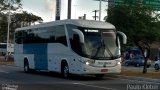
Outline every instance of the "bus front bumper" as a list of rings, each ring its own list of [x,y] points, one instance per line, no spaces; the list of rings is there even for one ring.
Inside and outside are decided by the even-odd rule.
[[[97,67],[85,65],[81,73],[82,74],[113,74],[111,73],[115,74],[119,74],[121,71],[121,65],[119,65],[112,67]]]

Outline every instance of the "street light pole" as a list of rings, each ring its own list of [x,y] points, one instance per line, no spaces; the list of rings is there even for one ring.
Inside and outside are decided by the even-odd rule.
[[[71,6],[72,0],[68,0],[68,14],[67,18],[70,19],[71,19]]]
[[[10,36],[9,38],[10,32],[10,21],[11,23],[10,12],[11,7],[10,3],[11,5],[11,0],[9,0],[9,6],[8,19],[8,24],[7,37],[7,57],[9,54],[9,50],[10,42],[9,40]]]
[[[61,0],[56,0],[56,15],[55,20],[60,20],[61,12]]]

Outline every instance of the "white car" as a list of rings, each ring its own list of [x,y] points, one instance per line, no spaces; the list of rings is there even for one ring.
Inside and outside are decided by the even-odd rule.
[[[154,66],[155,70],[159,70],[160,68],[160,60],[159,58],[156,62],[155,60]]]

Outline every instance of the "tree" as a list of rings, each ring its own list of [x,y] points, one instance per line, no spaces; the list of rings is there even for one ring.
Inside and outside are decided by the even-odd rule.
[[[29,13],[25,11],[21,12],[23,13],[15,13],[11,15],[12,19],[11,17],[11,22],[10,26],[11,28],[10,32],[12,33],[10,37],[13,39],[14,32],[16,28],[24,27],[29,26],[37,22],[40,23],[42,23],[43,19],[41,17],[34,15],[31,13]]]
[[[34,15],[31,13],[29,13],[25,11],[21,12],[23,13],[15,13],[11,16],[15,17],[12,19],[12,24],[17,24],[16,28],[17,27],[22,27],[29,26],[34,23],[37,22],[41,23],[43,20],[41,17]]]
[[[128,40],[128,44],[129,46],[133,46],[137,41],[143,40],[148,42],[151,43],[154,41],[160,40],[160,34],[158,28],[159,24],[158,26],[157,22],[159,18],[159,14],[156,13],[152,8],[148,6],[144,6],[140,1],[141,0],[123,0],[123,3],[120,5],[116,5],[115,7],[109,8],[108,13],[108,17],[106,21],[107,21],[115,25],[117,29],[118,30],[122,31],[127,34]]]
[[[10,39],[13,40],[14,34],[15,29],[18,28],[27,26],[31,26],[30,25],[35,23],[36,22],[40,23],[44,20],[40,17],[32,14],[33,13],[28,13],[25,11],[21,12],[23,13],[12,13],[11,16],[10,31]],[[8,26],[7,18],[8,20],[7,16],[9,15],[6,14],[1,15],[3,16],[3,22],[0,23],[0,28],[1,26],[0,31],[0,41],[5,42],[6,42],[6,37],[7,39],[6,35],[7,37],[7,24]]]
[[[6,12],[9,8],[9,6],[12,11],[16,11],[17,9],[21,8],[22,4],[21,5],[21,0],[0,0],[0,12]]]
[[[145,58],[143,73],[146,73],[147,71],[147,61],[149,57],[150,53],[150,45],[149,47],[148,43],[152,43],[152,42],[160,40],[160,32],[159,30],[160,26],[159,18],[160,20],[160,15],[154,11],[152,7],[147,6],[143,5],[141,1],[139,0],[122,0],[122,3],[119,5],[114,6],[116,7],[109,8],[108,12],[108,17],[106,21],[107,21],[115,25],[117,29],[118,30],[122,31],[127,34],[129,46],[132,46],[137,45],[143,54],[144,60]]]
[[[24,11],[21,13],[15,12],[19,9],[23,9],[21,8],[22,4],[21,6],[21,0],[4,0],[0,0],[0,42],[6,42],[7,34],[8,17],[8,13],[7,13],[10,6],[11,13],[10,16],[11,16],[10,31],[10,37],[13,41],[13,37],[14,31],[16,28],[19,28],[23,26],[24,28],[24,26],[28,26],[36,22],[42,23],[41,22],[43,21],[41,17],[31,14],[33,13],[29,13],[25,11]],[[10,3],[8,2],[10,1]]]

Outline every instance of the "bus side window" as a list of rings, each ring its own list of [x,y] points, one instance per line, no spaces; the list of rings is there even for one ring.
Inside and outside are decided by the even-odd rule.
[[[67,46],[67,42],[66,37],[65,29],[63,25],[59,25],[61,26],[55,26],[54,29],[56,33],[56,42],[59,43],[63,44],[63,45]]]
[[[17,31],[15,34],[15,41],[17,44],[21,44],[22,43],[22,39],[23,35],[22,31]]]

